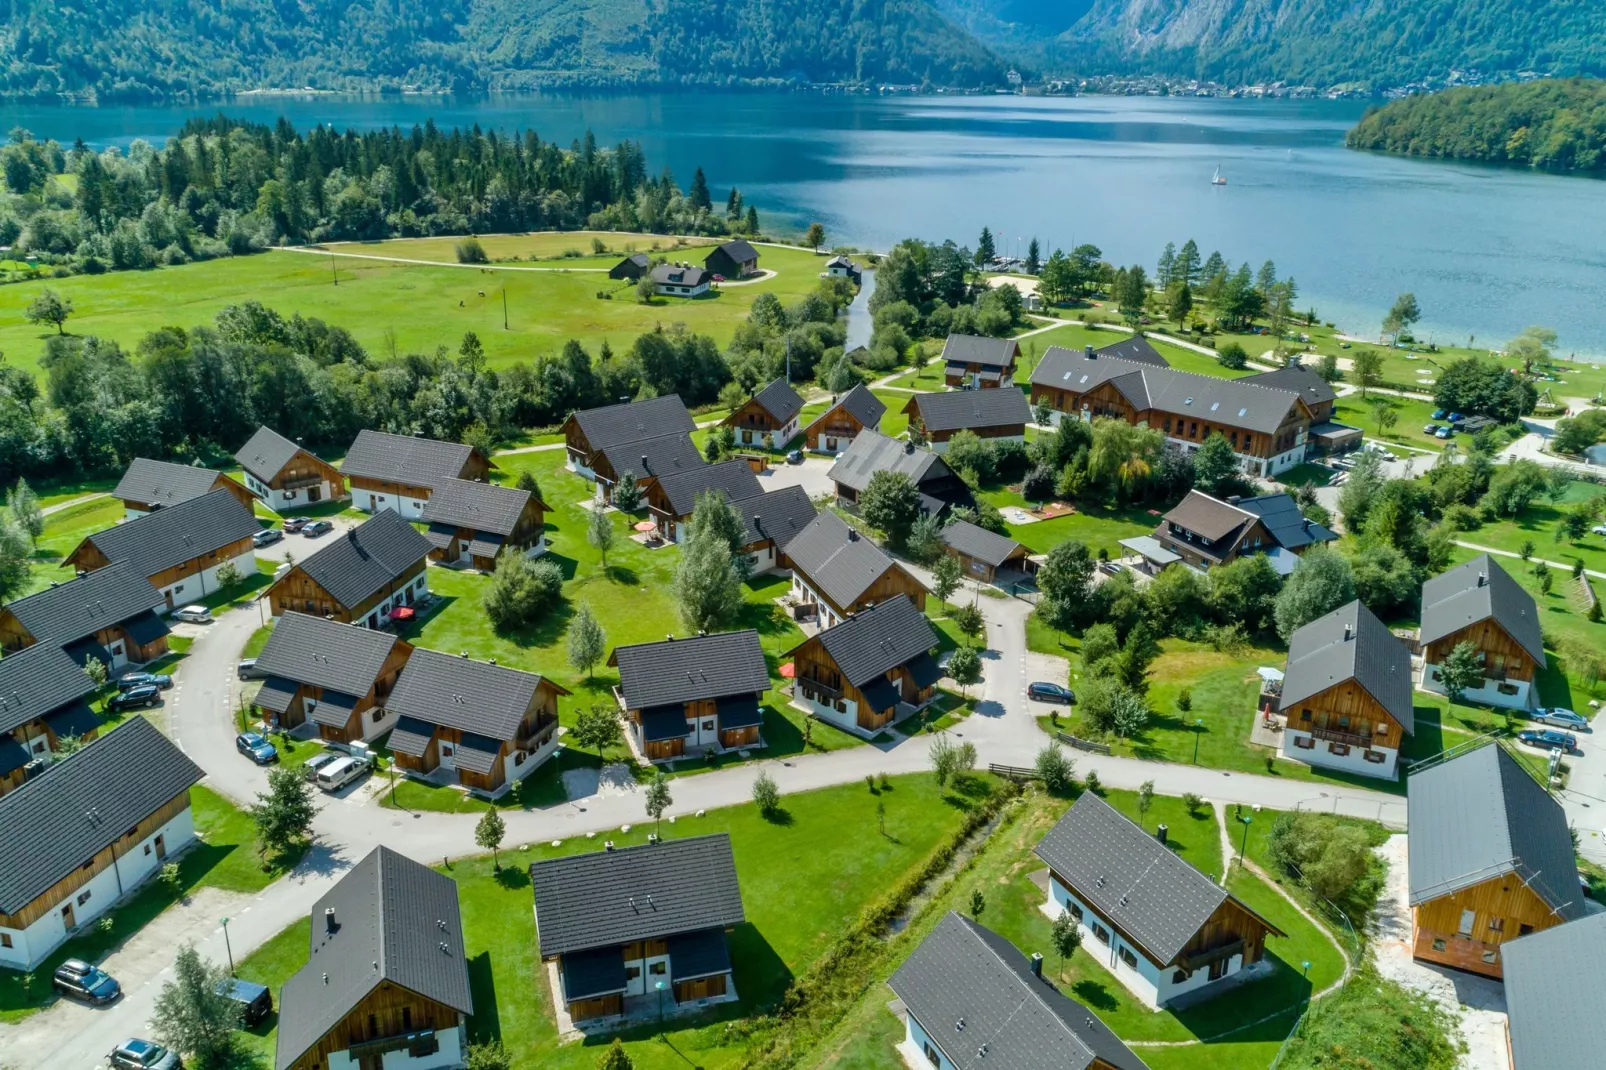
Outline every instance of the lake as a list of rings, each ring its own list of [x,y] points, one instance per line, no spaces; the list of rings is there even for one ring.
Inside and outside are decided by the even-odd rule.
[[[1414,291],[1425,314],[1417,334],[1445,341],[1499,344],[1532,322],[1558,329],[1561,352],[1606,357],[1606,186],[1597,181],[1350,152],[1341,141],[1364,107],[1352,101],[1266,101],[1133,97],[1044,98],[1008,96],[877,97],[774,93],[702,92],[658,94],[379,99],[273,97],[194,107],[0,106],[0,121],[69,143],[78,137],[95,146],[162,140],[196,112],[364,128],[417,122],[533,130],[563,144],[591,129],[604,144],[627,138],[641,141],[652,167],[670,166],[683,186],[702,165],[718,200],[735,184],[774,229],[822,221],[832,242],[882,250],[908,236],[973,244],[983,224],[994,230],[1000,250],[1020,250],[1034,234],[1048,249],[1092,241],[1112,262],[1154,264],[1165,243],[1196,239],[1204,256],[1216,248],[1231,261],[1272,261],[1298,281],[1301,305],[1357,334],[1375,334],[1382,313],[1400,291]],[[1219,166],[1228,185],[1209,182]]]

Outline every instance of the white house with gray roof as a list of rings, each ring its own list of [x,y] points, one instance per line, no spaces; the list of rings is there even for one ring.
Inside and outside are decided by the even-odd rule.
[[[1484,670],[1481,684],[1462,693],[1469,702],[1525,710],[1537,704],[1536,673],[1547,665],[1542,630],[1535,601],[1489,554],[1481,554],[1465,563],[1423,582],[1420,634],[1423,664],[1419,685],[1423,690],[1444,694],[1440,671],[1445,658],[1463,641],[1472,645]]]

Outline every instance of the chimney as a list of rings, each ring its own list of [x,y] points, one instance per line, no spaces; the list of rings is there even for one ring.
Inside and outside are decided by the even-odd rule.
[[[1487,586],[1488,580],[1487,574],[1479,572],[1477,583],[1477,587],[1481,588]]]
[[[1230,495],[1227,499],[1228,504],[1233,505],[1238,505],[1242,499],[1242,495]]]
[[[1042,954],[1034,952],[1031,957],[1031,964],[1032,972],[1035,977],[1041,978],[1043,958]]]
[[[336,916],[336,910],[332,907],[327,907],[324,913],[326,932],[332,934],[338,931],[338,927]]]
[[[649,462],[647,455],[641,455],[640,462],[644,472],[648,471]]]
[[[1164,823],[1157,825],[1155,833],[1156,840],[1163,845],[1167,844],[1168,838],[1168,826]]]
[[[1096,352],[1092,344],[1089,343],[1085,345],[1084,352],[1084,356],[1088,359],[1096,359]]]
[[[1344,634],[1343,638],[1345,642],[1351,641],[1353,637],[1353,630],[1352,625],[1346,623],[1344,627]]]

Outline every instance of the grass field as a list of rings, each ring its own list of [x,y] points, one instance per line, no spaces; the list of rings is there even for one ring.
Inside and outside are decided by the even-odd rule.
[[[1367,440],[1401,443],[1437,453],[1457,439],[1441,440],[1423,432],[1423,427],[1430,422],[1444,423],[1431,418],[1435,408],[1434,403],[1389,395],[1373,394],[1364,402],[1356,394],[1338,398],[1334,412],[1335,421],[1361,428]],[[1387,433],[1379,432],[1372,401],[1380,402],[1395,414],[1396,423]],[[1422,471],[1437,458],[1419,454],[1418,471]]]
[[[575,337],[595,354],[606,339],[617,352],[626,350],[639,333],[681,322],[726,344],[759,293],[773,293],[788,302],[816,289],[825,259],[803,249],[762,247],[760,265],[779,272],[775,279],[729,287],[702,299],[656,298],[650,306],[637,303],[633,287],[608,280],[604,273],[569,271],[513,271],[425,266],[279,251],[142,272],[122,272],[16,284],[0,307],[0,348],[15,365],[34,371],[50,332],[24,321],[23,311],[39,289],[50,288],[73,301],[76,313],[66,326],[71,333],[113,338],[131,352],[142,335],[161,326],[192,327],[210,323],[221,307],[247,299],[259,300],[287,316],[299,312],[348,329],[371,353],[430,352],[442,345],[455,349],[466,331],[477,332],[493,365],[531,360]],[[438,248],[408,241],[341,247],[341,252],[440,260]],[[590,247],[580,235],[562,234],[562,246]],[[527,236],[532,253],[538,253],[548,235]],[[506,291],[509,329],[503,330],[503,287]],[[597,298],[598,291],[617,292],[609,301]],[[628,238],[615,234],[609,243],[622,246]],[[521,236],[507,236],[510,249]],[[642,236],[643,249],[655,239]]]

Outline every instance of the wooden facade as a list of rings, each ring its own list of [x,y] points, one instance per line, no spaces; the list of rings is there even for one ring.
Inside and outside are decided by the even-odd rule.
[[[127,660],[136,664],[149,662],[166,654],[169,649],[168,638],[165,634],[144,645],[136,644],[119,623],[93,632],[93,640],[102,647],[109,649],[115,644],[122,642]],[[35,639],[8,609],[0,606],[0,652],[12,653],[34,644]]]
[[[347,606],[340,603],[297,564],[268,589],[271,613],[276,618],[289,609],[350,624],[361,620],[387,599],[401,591],[403,604],[413,604],[412,581],[425,571],[425,558],[421,558],[401,574],[355,605]]]
[[[190,807],[189,789],[186,788],[123,834],[112,844],[98,851],[71,874],[61,879],[13,915],[0,914],[0,927],[24,930],[55,909],[74,892],[110,867],[141,841]]]
[[[673,983],[672,990],[674,999],[679,1002],[723,996],[727,990],[728,974],[718,974],[712,976]]]
[[[216,477],[207,492],[222,489],[226,490],[248,509],[253,509],[256,499],[247,488],[237,481],[222,473],[217,473]],[[163,506],[160,502],[154,503],[133,498],[120,499],[128,510],[141,513],[152,511]]]
[[[927,429],[920,415],[916,401],[912,399],[903,411],[909,418],[911,429],[917,429],[924,440],[930,443],[945,443],[961,430],[968,430],[982,439],[1001,438],[1023,438],[1025,433],[1025,423],[1015,424],[956,428],[933,432]]]
[[[802,578],[821,600],[841,618],[886,601],[901,593],[907,595],[919,610],[924,612],[927,592],[918,580],[910,573],[894,562],[849,605],[839,605],[826,594],[807,574],[783,554],[783,567],[792,569],[796,575]]]
[[[1029,561],[1029,552],[1025,546],[1018,546],[1000,566],[996,566],[991,562],[975,558],[953,546],[944,544],[944,552],[958,560],[965,576],[991,583],[995,582],[1000,568],[1012,568],[1024,573],[1032,572],[1036,569]]]
[[[288,1065],[288,1070],[325,1070],[336,1053],[348,1053],[352,1064],[365,1070],[380,1067],[385,1050],[405,1051],[412,1046],[407,1038],[423,1032],[450,1030],[463,1024],[463,1016],[458,1011],[385,979],[314,1045]]]
[[[558,728],[557,697],[571,693],[543,676],[512,739],[502,740],[490,772],[483,774],[454,765],[459,785],[489,794],[500,790],[507,782],[506,762],[511,758],[517,766],[550,742]],[[462,729],[437,724],[423,756],[412,756],[397,752],[392,755],[398,768],[426,776],[438,769],[441,761],[441,744],[451,745],[455,755],[465,733]]]
[[[858,435],[865,427],[860,420],[839,403],[829,409],[804,429],[806,449],[819,450],[827,440],[850,440]],[[834,451],[843,448],[839,441],[834,445],[827,444],[824,448]]]
[[[840,713],[847,713],[847,701],[856,703],[856,725],[873,733],[897,719],[897,708],[875,711],[857,686],[848,683],[816,634],[792,652],[794,668],[794,686],[819,704],[831,706]],[[897,689],[903,702],[918,707],[936,696],[936,685],[920,688],[905,666],[899,666],[882,675]]]
[[[344,476],[339,469],[303,449],[298,449],[290,460],[270,480],[260,481],[272,491],[296,491],[306,489],[309,493],[309,501],[316,502],[323,483],[329,483],[333,499],[344,496],[346,484]]]
[[[1482,656],[1485,678],[1497,681],[1513,680],[1531,682],[1535,679],[1537,664],[1532,655],[1492,618],[1486,618],[1425,645],[1423,651],[1424,661],[1430,665],[1442,664],[1451,651],[1462,641],[1472,642]]]
[[[777,422],[773,415],[754,396],[729,414],[720,424],[736,430],[758,431],[767,435],[784,429],[785,425]]]
[[[320,739],[332,742],[349,743],[363,739],[362,720],[372,709],[383,706],[383,701],[391,692],[413,649],[411,644],[397,639],[373,684],[355,705],[344,725],[339,727],[319,724]],[[304,723],[308,715],[307,699],[322,703],[324,687],[303,683],[283,714],[278,716],[280,728],[293,729]]]
[[[718,730],[718,740],[720,748],[729,749],[756,746],[760,740],[760,725],[754,725],[737,728]],[[681,757],[685,752],[686,736],[679,736],[672,739],[642,742],[643,753],[651,762]],[[687,702],[683,705],[685,721],[698,725],[709,720],[718,720],[717,699],[707,698]],[[639,729],[641,723],[641,709],[626,709],[625,718]],[[687,735],[701,735],[701,730],[694,730]]]
[[[1499,979],[1504,975],[1499,946],[1504,942],[1563,923],[1564,919],[1512,871],[1449,894],[1421,903],[1412,909],[1413,957]],[[1560,879],[1572,880],[1571,873]]]
[[[720,973],[711,976],[676,982],[671,985],[671,993],[676,1003],[717,997],[727,994],[729,986],[729,973]],[[567,1007],[571,1020],[578,1021],[623,1014],[625,996],[620,992],[590,998],[569,1001]],[[619,949],[622,960],[628,964],[668,956],[668,938],[654,938],[620,945]],[[562,970],[562,955],[556,957],[560,974]]]
[[[1372,751],[1376,748],[1402,749],[1405,736],[1405,727],[1354,679],[1349,679],[1303,700],[1286,711],[1288,730],[1311,733],[1314,739]]]
[[[1204,568],[1227,563],[1247,554],[1262,552],[1278,545],[1263,522],[1257,519],[1246,529],[1240,531],[1237,539],[1231,544],[1219,541],[1209,546],[1202,545],[1197,538],[1191,540],[1173,530],[1170,523],[1163,520],[1153,535],[1164,548],[1181,556],[1185,562],[1196,567]]]
[[[157,589],[164,589],[242,555],[255,553],[251,536],[246,536],[216,550],[200,554],[183,562],[146,577]],[[82,542],[62,561],[64,565],[91,572],[106,567],[112,563],[89,537]],[[169,609],[175,605],[172,593],[167,593],[166,599]],[[203,596],[214,592],[200,591]]]
[[[504,546],[523,551],[540,542],[544,532],[544,517],[548,507],[532,494],[528,500],[511,533],[505,537]],[[465,547],[474,539],[477,529],[466,527],[458,527],[452,540],[445,548],[431,549],[428,558],[440,562],[456,562],[461,556]],[[483,571],[492,571],[495,567],[495,557],[476,555],[471,558],[471,567]]]

